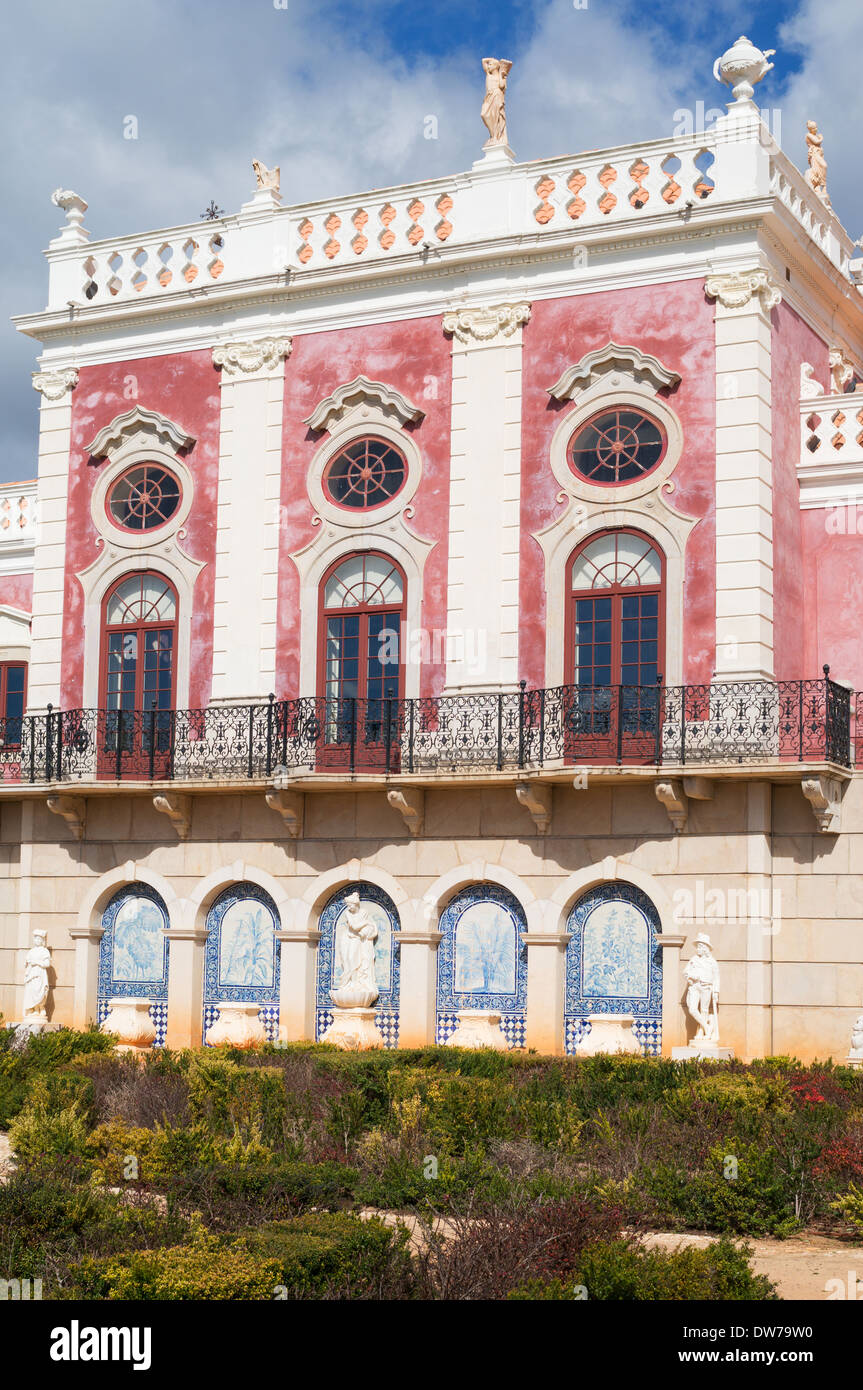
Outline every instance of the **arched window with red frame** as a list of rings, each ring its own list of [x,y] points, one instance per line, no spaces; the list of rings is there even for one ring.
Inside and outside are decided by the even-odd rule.
[[[318,694],[324,705],[324,745],[334,753],[350,745],[355,757],[376,766],[392,751],[401,722],[400,703],[404,693],[404,660],[401,637],[405,613],[406,585],[402,569],[386,554],[371,551],[354,554],[337,562],[325,573],[320,590]]]
[[[100,673],[100,776],[165,776],[170,755],[172,714],[176,698],[177,594],[173,584],[157,571],[144,570],[124,576],[113,584],[104,597]]]
[[[103,604],[103,624],[100,703],[106,710],[169,710],[173,707],[176,690],[177,594],[173,584],[157,571],[143,570],[121,578],[107,591]]]
[[[568,725],[570,733],[596,744],[596,757],[609,754],[608,740],[642,740],[647,744],[655,732],[658,715],[658,683],[663,673],[665,634],[665,556],[649,537],[636,530],[620,529],[591,537],[576,549],[567,567],[566,682],[571,691]]]

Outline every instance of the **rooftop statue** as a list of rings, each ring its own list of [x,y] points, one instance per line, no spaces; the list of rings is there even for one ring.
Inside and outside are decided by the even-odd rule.
[[[820,197],[827,207],[831,207],[826,185],[827,164],[823,151],[823,137],[818,131],[815,120],[808,120],[807,125],[807,132],[806,137],[808,160],[808,168],[805,175],[805,180],[809,187]]]
[[[277,193],[280,193],[280,165],[271,169],[255,158],[251,163],[256,177],[257,189],[270,189]]]
[[[492,58],[484,58],[481,62],[486,75],[486,92],[481,111],[481,118],[489,132],[489,145],[508,145],[507,137],[505,99],[507,77],[513,65],[511,61]]]

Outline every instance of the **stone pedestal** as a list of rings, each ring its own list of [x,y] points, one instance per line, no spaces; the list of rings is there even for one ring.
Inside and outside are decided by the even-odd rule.
[[[482,1010],[460,1010],[457,1015],[458,1019],[458,1026],[448,1039],[446,1045],[473,1049],[486,1048],[502,1051],[510,1050],[505,1034],[500,1029],[501,1015],[497,1012]]]
[[[16,1035],[15,1044],[22,1043],[30,1036],[58,1031],[64,1026],[59,1023],[49,1022],[46,1017],[34,1015],[19,1021],[10,1021],[5,1024],[6,1028],[14,1030]]]
[[[250,1048],[268,1042],[264,1026],[259,1017],[260,1005],[255,1003],[228,1002],[218,1002],[219,1017],[208,1029],[205,1036],[206,1043],[210,1045],[229,1045],[240,1048]]]
[[[859,1069],[863,1068],[863,1053],[852,1050],[844,1060],[844,1065],[855,1069]]]
[[[703,1040],[693,1042],[685,1046],[674,1047],[671,1054],[673,1060],[701,1059],[706,1060],[731,1060],[734,1055],[733,1049]]]
[[[644,1049],[633,1031],[634,1016],[629,1014],[589,1015],[590,1031],[584,1039],[577,1045],[576,1056],[592,1056],[602,1053],[644,1055]]]
[[[152,1047],[158,1034],[150,1014],[151,1000],[145,999],[118,999],[112,1002],[108,1013],[100,1026],[100,1031],[115,1035],[117,1039],[117,1051],[138,1051]]]
[[[345,1050],[362,1050],[384,1046],[384,1040],[375,1023],[375,1011],[373,1007],[357,1008],[343,1008],[336,1006],[333,1010],[333,1021],[319,1040],[336,1046]]]

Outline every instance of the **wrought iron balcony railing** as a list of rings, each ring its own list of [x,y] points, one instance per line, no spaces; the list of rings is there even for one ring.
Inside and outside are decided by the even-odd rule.
[[[826,667],[823,679],[804,681],[742,681],[680,686],[579,686],[407,699],[303,698],[246,706],[183,710],[50,710],[46,715],[0,720],[0,778],[6,782],[46,784],[104,781],[242,782],[271,780],[280,769],[288,774],[447,773],[524,770],[585,765],[685,765],[810,762],[851,763],[851,697],[848,689],[831,680]]]

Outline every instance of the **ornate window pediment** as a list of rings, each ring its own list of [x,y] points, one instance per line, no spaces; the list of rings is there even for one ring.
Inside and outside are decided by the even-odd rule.
[[[558,401],[573,400],[612,373],[622,376],[630,383],[656,391],[678,385],[680,374],[668,368],[654,355],[645,353],[636,347],[609,342],[606,346],[588,353],[577,363],[567,368],[556,383],[548,389],[550,395]]]
[[[410,423],[417,423],[423,419],[425,413],[394,388],[359,375],[349,383],[339,386],[331,394],[321,401],[305,422],[314,431],[332,430],[334,426],[339,425],[355,412],[370,408],[378,415],[400,427]]]
[[[126,446],[136,437],[140,437],[142,443],[149,440],[167,447],[172,452],[186,451],[194,445],[195,437],[189,434],[179,425],[159,412],[136,405],[128,411],[117,416],[98,433],[87,447],[88,452],[92,458],[102,459]]]

